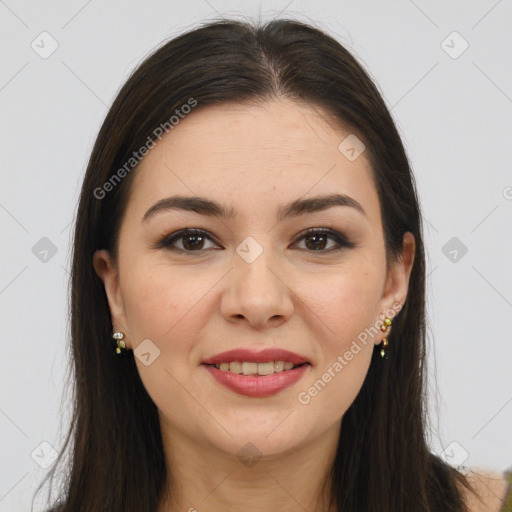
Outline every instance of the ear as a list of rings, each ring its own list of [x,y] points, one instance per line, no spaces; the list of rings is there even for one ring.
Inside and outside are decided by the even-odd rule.
[[[380,304],[380,310],[384,315],[389,310],[398,312],[397,305],[399,304],[401,309],[407,297],[410,276],[413,266],[416,246],[414,235],[409,232],[405,232],[403,239],[403,247],[402,252],[399,258],[391,267],[387,275]],[[376,337],[375,343],[378,344],[383,340]],[[381,337],[385,336],[384,332]]]
[[[93,256],[93,262],[94,268],[97,274],[103,282],[105,289],[108,301],[114,332],[122,331],[125,335],[128,333],[125,309],[123,299],[122,290],[120,286],[118,269],[112,260],[110,253],[106,250],[96,250]],[[129,349],[129,340],[125,340],[126,345]]]

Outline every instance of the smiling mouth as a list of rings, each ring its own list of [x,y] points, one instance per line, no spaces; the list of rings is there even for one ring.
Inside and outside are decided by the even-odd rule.
[[[290,362],[282,361],[273,361],[261,363],[253,362],[244,362],[234,361],[229,363],[209,364],[204,365],[214,367],[221,371],[247,376],[264,376],[271,375],[275,373],[286,372],[305,365],[310,365],[310,363],[306,362],[296,365]]]

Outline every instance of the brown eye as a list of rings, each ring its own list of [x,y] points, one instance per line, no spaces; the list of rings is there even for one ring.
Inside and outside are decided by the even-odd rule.
[[[323,228],[321,229],[311,229],[301,235],[296,242],[298,241],[305,240],[306,249],[310,252],[330,252],[338,250],[344,247],[350,248],[355,246],[350,242],[340,233],[330,229]],[[335,247],[327,248],[329,238],[335,242]]]
[[[157,248],[166,248],[170,250],[174,250],[184,252],[202,252],[204,248],[206,240],[214,241],[211,237],[207,235],[205,231],[197,229],[184,229],[166,236],[154,245]],[[175,245],[177,241],[180,242],[181,247]]]
[[[187,253],[195,252],[200,253],[207,249],[218,248],[214,240],[206,231],[195,228],[187,228],[170,234],[165,236],[154,245],[155,248],[165,248],[172,251]],[[305,241],[305,248],[300,250],[306,250],[307,252],[328,253],[336,251],[345,247],[350,248],[355,247],[354,243],[349,242],[345,236],[335,230],[324,228],[319,228],[315,229],[310,229],[302,233],[300,237],[296,239],[295,244],[303,240]],[[213,242],[217,247],[204,247],[208,241]],[[334,246],[329,246],[329,240],[334,241]]]
[[[187,250],[203,249],[205,238],[201,235],[185,235],[181,238],[183,247]]]

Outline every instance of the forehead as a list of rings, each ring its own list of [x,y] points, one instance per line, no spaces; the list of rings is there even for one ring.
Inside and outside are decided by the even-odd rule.
[[[354,160],[349,160],[339,145],[353,133],[319,107],[287,100],[276,100],[257,105],[225,104],[212,106],[198,107],[172,128],[146,155],[138,167],[131,188],[129,204],[139,207],[149,206],[164,197],[177,194],[198,195],[224,203],[242,216],[248,216],[262,211],[262,202],[266,205],[265,211],[269,210],[271,204],[282,204],[306,195],[326,194],[335,192],[347,194],[363,204],[369,216],[379,220],[378,199],[373,183],[369,161],[364,151]]]

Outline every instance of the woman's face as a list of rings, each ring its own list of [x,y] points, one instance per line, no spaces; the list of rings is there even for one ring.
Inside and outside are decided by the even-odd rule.
[[[95,268],[105,284],[115,330],[125,332],[127,347],[135,350],[137,368],[146,389],[159,410],[163,433],[178,432],[200,445],[236,455],[249,441],[261,455],[275,455],[313,442],[339,428],[342,416],[356,397],[367,374],[374,345],[381,342],[383,335],[379,328],[385,316],[393,316],[405,300],[414,251],[413,235],[406,236],[404,258],[387,274],[379,201],[371,176],[367,152],[355,144],[350,132],[328,120],[319,108],[284,100],[269,102],[260,107],[228,104],[196,110],[179,122],[145,157],[136,170],[120,231],[118,263],[113,265],[106,251],[98,251],[94,258]],[[308,363],[297,370],[276,371],[273,376],[238,375],[239,366],[231,365],[234,388],[220,382],[227,375],[202,363],[225,351],[244,349],[256,352],[275,347],[303,356]],[[174,196],[196,196],[217,204],[230,215],[219,216],[214,208],[192,210],[161,202]],[[348,205],[327,205],[321,197],[337,194],[349,195]],[[284,369],[278,364],[261,366],[242,365],[248,374],[257,368],[262,373]],[[171,235],[186,228],[201,230],[201,234],[182,234],[171,241]],[[293,359],[289,356],[272,354],[259,362]],[[320,198],[299,208],[287,207],[314,198]],[[306,234],[311,229],[332,230],[328,233]],[[229,356],[233,362],[250,359],[247,355],[241,357]]]

